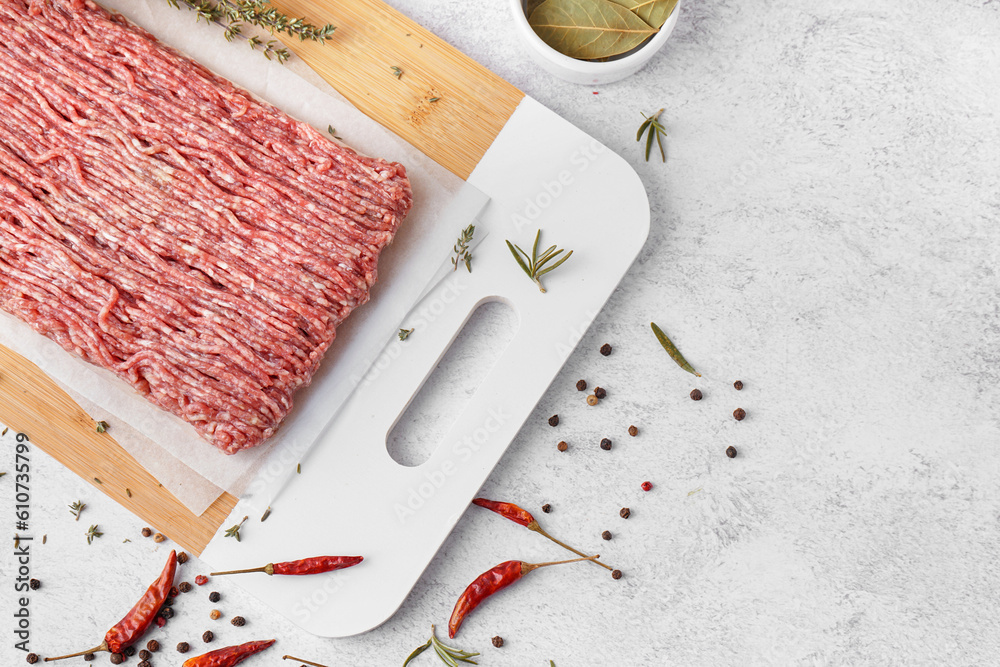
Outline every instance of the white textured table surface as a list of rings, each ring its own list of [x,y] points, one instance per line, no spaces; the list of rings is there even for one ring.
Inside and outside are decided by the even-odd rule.
[[[522,501],[552,532],[601,554],[626,572],[620,582],[589,565],[543,570],[482,607],[466,623],[456,644],[482,652],[481,665],[691,665],[988,664],[1000,653],[1000,506],[998,444],[1000,433],[1000,312],[998,308],[1000,229],[1000,5],[993,2],[688,2],[668,46],[645,70],[623,82],[594,89],[560,83],[530,64],[512,29],[506,2],[397,0],[397,6],[625,156],[637,168],[649,191],[654,221],[648,245],[484,488],[484,495]],[[168,546],[140,538],[141,522],[38,451],[33,455],[32,534],[49,542],[33,546],[32,573],[44,586],[31,594],[32,650],[44,655],[94,645],[159,571]],[[187,640],[200,652],[202,631],[217,630],[216,648],[251,638],[278,637],[279,645],[248,665],[278,665],[284,653],[332,665],[396,665],[428,635],[430,622],[444,625],[457,595],[476,574],[505,559],[548,560],[564,554],[537,536],[478,510],[468,512],[398,614],[372,633],[345,640],[322,640],[304,635],[223,580],[180,597],[174,620],[151,635],[165,646],[152,665],[180,665],[174,644]],[[459,381],[487,341],[513,322],[501,307],[476,320],[476,336],[465,336],[455,362],[436,381],[440,394],[421,402],[420,427],[469,389]],[[662,107],[670,133],[668,164],[643,162],[633,136],[641,116]],[[3,664],[20,664],[24,654],[12,649],[14,562],[8,549],[2,559]],[[697,379],[674,367],[648,331],[649,320],[660,322],[705,377]],[[589,409],[573,386],[580,377],[608,388],[608,399]],[[12,530],[13,478],[6,476],[0,491]],[[65,505],[81,498],[89,507],[76,524]],[[88,548],[83,533],[98,522],[105,535]],[[206,568],[194,560],[181,571],[187,581]],[[237,613],[250,621],[240,630],[225,621]],[[697,404],[686,396],[697,385],[706,396]],[[742,424],[730,416],[736,406],[749,412]],[[597,447],[605,435],[616,443],[609,453]],[[563,418],[556,430],[544,422],[554,412]],[[615,347],[606,359],[596,349],[606,341]],[[490,646],[495,633],[507,639],[502,650]],[[554,449],[561,438],[573,445],[564,455]],[[214,606],[226,613],[217,623],[207,617]],[[729,444],[740,449],[735,461],[723,454]],[[208,590],[221,591],[222,602],[209,603]],[[638,489],[646,478],[656,485],[650,494]],[[437,663],[427,654],[413,665]]]

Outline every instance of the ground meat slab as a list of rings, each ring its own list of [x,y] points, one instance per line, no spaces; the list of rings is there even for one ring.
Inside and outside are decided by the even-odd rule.
[[[226,454],[257,445],[272,435],[291,408],[295,391],[310,382],[341,321],[369,298],[379,257],[413,202],[403,166],[363,156],[269,106],[155,40],[150,34],[92,3],[79,0],[0,0],[0,306],[73,353],[114,373],[159,406],[186,420]]]

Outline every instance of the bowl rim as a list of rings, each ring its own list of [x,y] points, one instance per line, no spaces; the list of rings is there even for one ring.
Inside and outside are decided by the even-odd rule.
[[[525,0],[510,0],[511,9],[522,36],[537,52],[559,66],[585,74],[597,74],[611,70],[622,70],[642,65],[665,44],[673,30],[683,1],[679,0],[674,10],[660,29],[652,38],[630,55],[614,60],[599,62],[582,60],[560,53],[542,40],[530,25],[525,10]]]

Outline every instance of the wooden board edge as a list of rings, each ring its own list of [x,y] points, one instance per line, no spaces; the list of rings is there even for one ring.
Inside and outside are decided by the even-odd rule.
[[[233,495],[224,492],[200,517],[190,511],[114,440],[112,432],[97,433],[95,421],[65,392],[34,364],[0,344],[0,420],[9,427],[27,435],[31,444],[43,450],[99,490],[195,555],[202,552],[238,501]]]
[[[526,95],[515,86],[381,0],[274,0],[274,8],[318,24],[333,24],[337,29],[327,42],[304,41],[281,34],[274,35],[286,48],[302,60],[361,111],[383,125],[464,180],[468,178]]]

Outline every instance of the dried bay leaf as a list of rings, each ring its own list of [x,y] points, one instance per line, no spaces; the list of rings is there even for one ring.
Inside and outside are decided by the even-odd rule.
[[[542,40],[557,51],[571,57],[586,60],[605,58],[626,52],[640,45],[657,31],[630,10],[609,0],[546,0],[529,16],[529,23]]]
[[[662,26],[674,11],[679,0],[610,0],[610,1],[627,8],[652,27],[658,29]]]
[[[527,0],[525,8],[525,15],[530,18],[533,13],[537,7],[541,5],[546,0]]]

